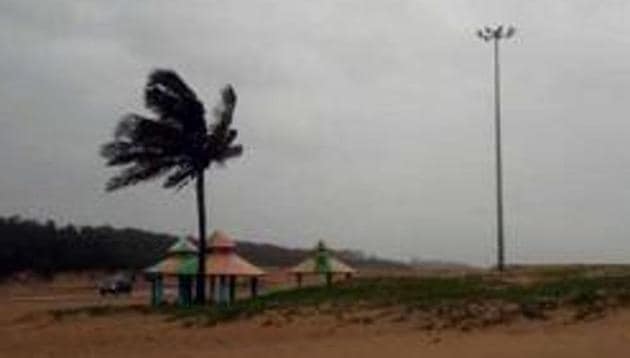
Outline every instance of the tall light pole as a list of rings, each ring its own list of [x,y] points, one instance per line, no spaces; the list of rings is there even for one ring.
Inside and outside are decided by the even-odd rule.
[[[495,153],[496,175],[496,193],[497,215],[497,269],[502,272],[505,268],[504,241],[503,201],[502,161],[501,148],[501,118],[500,95],[500,75],[499,52],[499,41],[503,39],[510,39],[514,34],[516,29],[512,26],[507,26],[499,25],[494,27],[487,26],[477,31],[477,36],[486,42],[493,41],[494,47],[494,70],[495,128]]]

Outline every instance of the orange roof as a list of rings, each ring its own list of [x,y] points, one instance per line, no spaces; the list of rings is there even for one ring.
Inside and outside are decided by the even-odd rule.
[[[210,237],[208,246],[210,250],[215,249],[234,249],[236,246],[235,242],[224,232],[217,229]]]
[[[263,270],[255,266],[236,254],[237,253],[210,253],[206,259],[206,275],[225,275],[248,276],[260,276],[266,274]]]
[[[223,231],[217,230],[208,238],[208,248],[206,256],[206,264],[205,275],[211,275],[258,276],[266,274],[263,270],[250,263],[236,253],[236,243]],[[196,274],[196,265],[191,263],[186,266],[187,270],[181,270],[182,263],[168,257],[166,259],[146,270],[153,272],[159,272],[165,274]],[[180,240],[171,248],[170,253],[188,257],[196,263],[197,257],[196,257],[198,242],[192,238],[187,240]]]
[[[209,243],[208,248],[210,252],[207,257],[206,266],[206,275],[226,275],[249,276],[256,276],[263,275],[266,273],[236,254],[235,250],[236,246],[235,242],[228,235],[222,231],[216,230],[209,239]]]

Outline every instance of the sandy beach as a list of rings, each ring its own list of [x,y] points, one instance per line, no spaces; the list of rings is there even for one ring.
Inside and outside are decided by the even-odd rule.
[[[466,331],[458,329],[444,329],[424,330],[418,328],[418,322],[397,322],[387,317],[369,322],[343,323],[325,314],[300,315],[290,320],[270,320],[268,314],[207,327],[188,327],[180,321],[171,321],[160,315],[133,312],[93,317],[84,314],[57,320],[48,312],[52,309],[99,304],[108,305],[142,303],[145,299],[142,293],[129,298],[99,298],[91,290],[66,287],[4,291],[0,300],[0,351],[2,356],[21,357],[271,357],[445,357],[519,357],[554,358],[627,357],[630,350],[630,310],[621,309],[608,312],[605,317],[582,322],[540,321],[524,320]]]

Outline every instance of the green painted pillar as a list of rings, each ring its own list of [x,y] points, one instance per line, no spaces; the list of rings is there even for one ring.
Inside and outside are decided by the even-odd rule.
[[[192,302],[192,277],[187,275],[178,275],[178,295],[179,293],[178,303],[183,306],[190,306]]]
[[[182,275],[178,275],[178,305],[184,305],[184,298],[185,294],[184,283],[184,276]]]
[[[185,295],[185,302],[187,306],[191,305],[193,301],[193,290],[192,292],[193,284],[192,286],[193,278],[195,276],[186,276],[184,282],[185,282],[184,286],[185,290],[184,289]]]
[[[163,298],[163,279],[161,275],[155,275],[151,280],[151,305],[153,306],[157,306],[161,305]]]

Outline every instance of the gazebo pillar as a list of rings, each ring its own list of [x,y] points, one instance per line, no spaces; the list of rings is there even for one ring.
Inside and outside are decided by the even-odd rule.
[[[228,303],[232,303],[235,302],[236,298],[236,276],[232,275],[233,276],[229,276],[229,298]]]
[[[228,301],[227,282],[226,282],[227,277],[223,275],[220,275],[219,277],[218,298],[217,302],[220,303],[225,303]]]
[[[298,287],[302,287],[302,280],[303,276],[302,273],[296,273],[296,279],[297,285]]]
[[[189,306],[192,302],[192,281],[191,276],[187,275],[178,275],[178,284],[179,304],[183,306]]]
[[[250,290],[251,298],[256,298],[258,295],[258,277],[255,276],[250,279]]]
[[[331,272],[327,272],[326,274],[325,272],[325,278],[327,287],[333,286],[332,285],[333,274]]]
[[[212,292],[211,301],[214,303],[218,303],[220,300],[221,288],[219,280],[219,276],[212,276],[211,281],[211,288]]]
[[[345,274],[345,276],[346,280],[350,280],[352,277],[352,273],[348,272]]]
[[[163,298],[163,280],[161,274],[156,274],[151,280],[151,306],[157,306],[161,305]]]
[[[209,296],[209,301],[212,302],[216,301],[216,278],[214,275],[210,275],[208,278],[209,284],[209,293],[208,298]]]

